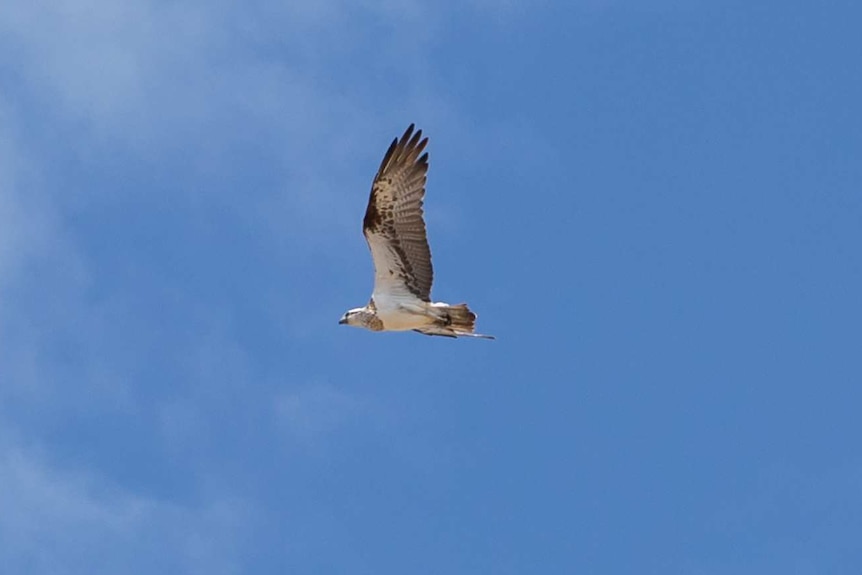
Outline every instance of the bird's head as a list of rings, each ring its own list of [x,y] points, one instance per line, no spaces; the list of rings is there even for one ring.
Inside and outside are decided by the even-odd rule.
[[[349,325],[361,327],[364,326],[363,317],[367,310],[364,308],[356,308],[346,311],[339,321],[339,325]]]

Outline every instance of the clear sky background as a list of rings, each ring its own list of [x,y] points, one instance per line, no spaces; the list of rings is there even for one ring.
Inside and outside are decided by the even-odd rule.
[[[857,574],[862,572],[862,40],[860,2],[612,0],[537,1],[210,1],[6,0],[0,4],[0,570],[5,574],[299,573],[404,574]],[[373,271],[360,226],[372,177],[389,142],[413,121],[431,137],[427,219],[436,272],[435,299],[470,303],[493,342],[376,333],[336,325],[344,310],[367,303]]]

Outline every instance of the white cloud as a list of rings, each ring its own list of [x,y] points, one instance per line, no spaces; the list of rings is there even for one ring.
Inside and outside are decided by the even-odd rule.
[[[235,500],[205,500],[199,505],[183,506],[129,493],[87,473],[57,470],[33,454],[11,446],[5,440],[0,449],[0,475],[3,479],[3,488],[0,493],[0,562],[9,573],[82,574],[99,572],[128,573],[178,572],[215,574],[240,572],[240,548],[253,513],[246,504]]]

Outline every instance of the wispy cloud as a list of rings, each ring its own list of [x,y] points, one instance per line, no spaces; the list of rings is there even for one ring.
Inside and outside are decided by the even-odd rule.
[[[18,123],[8,102],[0,96],[0,123],[4,128],[0,133],[0,289],[10,284],[12,278],[20,272],[23,265],[31,258],[38,257],[53,247],[52,239],[56,233],[58,215],[52,209],[39,189],[34,173],[36,167],[24,157],[15,137]]]
[[[5,440],[0,447],[0,473],[4,479],[0,500],[0,561],[9,572],[35,572],[51,574],[80,574],[101,571],[130,573],[175,572],[200,573],[238,573],[239,548],[252,513],[251,508],[237,500],[205,499],[199,504],[184,506],[136,495],[83,471],[63,471],[53,467],[36,454],[10,445]]]

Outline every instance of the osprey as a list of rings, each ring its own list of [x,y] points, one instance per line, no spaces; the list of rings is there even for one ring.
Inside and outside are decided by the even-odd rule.
[[[428,142],[420,130],[415,133],[412,123],[400,139],[396,138],[389,147],[375,176],[363,223],[363,232],[370,249],[375,269],[375,283],[370,301],[366,306],[348,310],[338,323],[369,329],[373,331],[414,331],[430,336],[494,338],[490,336],[475,333],[476,315],[464,304],[453,305],[431,301],[430,294],[433,278],[433,272],[422,209],[428,165],[428,153],[422,153]]]

